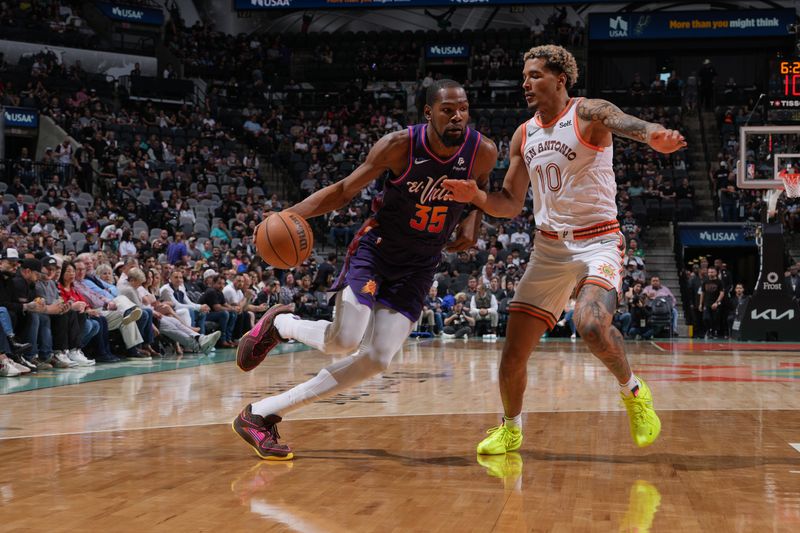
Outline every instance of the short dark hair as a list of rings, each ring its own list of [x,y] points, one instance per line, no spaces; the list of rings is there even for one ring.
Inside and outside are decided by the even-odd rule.
[[[440,91],[444,89],[453,88],[463,88],[460,83],[451,79],[442,79],[433,82],[427,89],[426,98],[426,105],[433,106],[439,97]]]

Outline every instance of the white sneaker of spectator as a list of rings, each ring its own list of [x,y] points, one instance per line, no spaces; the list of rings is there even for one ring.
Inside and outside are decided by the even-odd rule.
[[[197,340],[200,350],[204,354],[209,353],[214,347],[218,341],[221,336],[221,332],[217,331],[211,334],[199,336]]]
[[[62,351],[54,351],[51,358],[48,362],[56,369],[64,369],[69,368],[72,363],[70,360],[64,361],[64,355]]]
[[[31,372],[31,369],[28,367],[15,361],[9,359],[9,362],[11,366],[22,374],[26,374]]]
[[[91,366],[95,365],[95,360],[90,360],[83,354],[82,350],[78,349],[72,349],[67,352],[67,357],[72,361],[78,364],[78,366]]]
[[[57,368],[73,368],[79,366],[78,362],[70,360],[67,354],[69,351],[57,351],[59,352],[54,352],[53,359],[55,359],[61,364],[53,364]]]
[[[572,333],[570,337],[571,342],[572,341],[576,341],[576,334],[574,333]]]
[[[22,372],[16,368],[12,364],[13,362],[7,358],[7,356],[0,354],[0,376],[7,377],[19,376]]]

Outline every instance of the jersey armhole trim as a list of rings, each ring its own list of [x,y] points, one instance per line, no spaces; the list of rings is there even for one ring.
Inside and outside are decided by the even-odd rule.
[[[590,143],[586,140],[582,136],[578,122],[579,118],[577,111],[577,107],[581,104],[579,103],[585,98],[581,97],[577,102],[574,117],[573,123],[575,134],[580,143],[586,147],[592,150],[599,152],[603,152],[605,149],[605,147],[597,146]]]
[[[524,160],[525,145],[527,144],[527,126],[532,119],[529,119],[520,126],[520,127],[523,131],[521,138],[520,145],[520,154]]]
[[[393,184],[398,184],[406,178],[411,169],[413,165],[413,153],[414,143],[413,126],[408,126],[409,138],[409,158],[408,165],[406,169],[399,177],[395,179],[389,181]]]
[[[482,138],[482,134],[476,131],[477,135],[477,139],[473,151],[471,158],[470,165],[467,174],[467,180],[472,176],[472,172],[475,162],[478,151]]]

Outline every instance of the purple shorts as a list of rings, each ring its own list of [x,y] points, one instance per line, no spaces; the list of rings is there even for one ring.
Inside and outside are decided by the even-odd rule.
[[[441,256],[432,257],[428,265],[409,265],[403,261],[388,261],[379,254],[377,248],[380,244],[380,240],[376,240],[367,234],[356,243],[355,250],[346,257],[342,272],[330,290],[335,292],[349,286],[356,296],[359,302],[372,308],[375,301],[402,314],[414,323],[420,317],[426,297],[432,284]]]

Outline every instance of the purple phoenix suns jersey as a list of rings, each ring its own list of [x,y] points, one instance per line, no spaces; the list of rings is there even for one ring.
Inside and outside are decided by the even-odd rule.
[[[443,199],[449,192],[440,185],[444,179],[470,179],[482,134],[470,128],[466,129],[465,140],[456,154],[445,160],[440,159],[429,149],[426,137],[427,124],[418,124],[408,128],[410,137],[410,146],[408,167],[400,177],[390,176],[385,180],[382,200],[374,216],[378,226],[366,234],[374,239],[381,256],[390,260],[399,266],[405,264],[428,264],[434,259],[438,262],[442,250],[459,220],[466,204]]]

